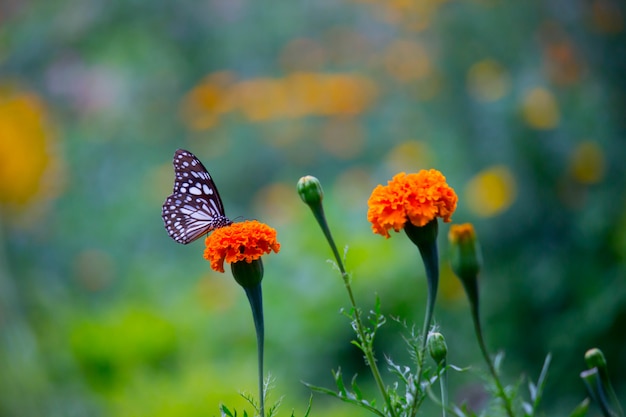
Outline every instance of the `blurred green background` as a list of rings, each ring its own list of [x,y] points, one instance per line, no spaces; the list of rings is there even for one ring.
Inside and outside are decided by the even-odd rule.
[[[229,273],[214,273],[202,258],[203,244],[178,245],[167,236],[160,217],[161,205],[173,185],[172,154],[179,146],[193,151],[212,172],[230,218],[258,219],[277,228],[282,252],[265,257],[266,365],[276,379],[273,400],[283,395],[283,413],[303,414],[310,393],[300,381],[332,386],[331,370],[341,366],[348,377],[357,372],[364,387],[370,384],[361,356],[349,343],[353,336],[348,322],[338,311],[349,303],[339,277],[326,261],[331,255],[308,210],[294,191],[301,175],[317,175],[326,190],[326,210],[339,246],[348,245],[347,266],[353,272],[357,301],[369,309],[378,293],[385,313],[422,324],[425,295],[424,271],[416,250],[401,233],[388,240],[372,234],[365,215],[370,191],[397,173],[434,167],[443,172],[460,197],[454,222],[474,222],[483,246],[485,265],[481,280],[482,310],[488,346],[506,351],[505,382],[513,383],[522,373],[536,380],[546,353],[554,354],[544,405],[545,415],[564,415],[586,396],[579,377],[586,349],[599,346],[608,360],[619,397],[626,398],[626,142],[626,8],[616,0],[561,0],[510,2],[498,0],[397,0],[258,2],[239,0],[120,1],[2,0],[0,8],[0,416],[215,416],[220,403],[242,409],[239,391],[256,392],[255,336],[247,300]],[[455,401],[471,397],[482,384],[478,374],[482,368],[464,295],[445,261],[447,225],[441,225],[442,279],[435,319],[448,340],[452,364],[475,367],[471,374],[450,376]],[[317,395],[313,399],[313,416],[362,416],[361,411]],[[403,344],[392,322],[380,334],[378,350],[403,359]]]

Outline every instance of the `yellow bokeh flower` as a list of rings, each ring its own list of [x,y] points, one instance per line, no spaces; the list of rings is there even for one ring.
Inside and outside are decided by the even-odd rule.
[[[473,64],[470,68],[467,75],[467,88],[469,93],[477,100],[485,102],[490,102],[498,100],[504,96],[510,89],[510,79],[508,74],[504,68],[496,61],[490,59],[486,59]]]
[[[516,198],[516,183],[513,175],[507,167],[498,165],[499,166],[493,166],[480,172],[469,181],[465,189],[465,198],[471,211],[482,217],[491,217],[499,214],[509,208]]]
[[[601,147],[596,142],[590,141],[586,141],[579,144],[574,150],[570,158],[570,172],[573,178],[578,182],[582,184],[594,184],[599,182],[604,178],[606,167],[605,155]]]
[[[556,100],[553,94],[549,91],[543,88],[536,88],[527,91],[523,99],[522,108],[522,115],[525,122],[532,128],[540,130],[547,130],[555,128],[560,123],[560,111]]]
[[[47,174],[51,172],[51,168],[58,168],[58,161],[52,156],[52,134],[46,108],[42,100],[35,94],[16,90],[10,87],[0,86],[0,204],[16,206],[22,206],[30,203],[33,199],[57,190],[53,182],[57,176]]]

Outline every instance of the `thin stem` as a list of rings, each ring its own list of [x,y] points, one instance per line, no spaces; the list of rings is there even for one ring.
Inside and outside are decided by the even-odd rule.
[[[428,333],[434,312],[434,309],[438,286],[439,271],[438,260],[438,250],[435,242],[425,244],[421,243],[417,245],[424,264],[427,280],[427,284],[428,292],[426,310],[422,331],[422,342],[418,356],[417,372],[415,385],[416,391],[411,409],[413,415],[416,413],[418,404],[418,390],[420,386],[428,337]]]
[[[484,340],[478,312],[478,307],[477,303],[472,303],[472,315],[479,345],[482,354],[488,366],[490,372],[494,379],[498,391],[498,395],[503,401],[506,412],[509,417],[514,417],[510,400],[506,394],[486,347]]]
[[[446,409],[448,405],[447,372],[445,362],[443,365],[444,367],[441,374],[439,382],[440,382],[441,395],[442,409],[442,417],[446,417]]]
[[[366,341],[366,337],[364,327],[362,323],[360,311],[357,306],[353,292],[351,288],[349,276],[346,271],[325,218],[321,205],[318,210],[312,209],[313,213],[321,228],[330,246],[336,261],[346,288],[354,314],[356,324],[356,328],[358,337],[362,343],[364,353],[377,386],[383,397],[392,417],[396,417],[396,413],[392,405],[383,381],[371,348]]]
[[[260,407],[260,416],[265,417],[265,403],[264,380],[264,368],[263,364],[264,360],[264,325],[262,299],[262,295],[261,282],[257,286],[251,287],[244,287],[247,296],[251,306],[256,333],[257,339],[258,367],[258,383]]]

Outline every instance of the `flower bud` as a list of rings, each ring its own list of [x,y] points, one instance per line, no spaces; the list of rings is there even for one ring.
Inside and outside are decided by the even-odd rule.
[[[248,262],[244,260],[231,263],[231,271],[236,282],[246,289],[258,286],[262,280],[264,272],[263,266],[261,258]]]
[[[482,263],[480,249],[472,223],[467,223],[460,225],[452,225],[449,234],[449,239],[451,251],[451,266],[453,271],[462,281],[469,280],[475,280],[480,270]]]
[[[435,362],[439,365],[445,362],[447,355],[448,351],[444,336],[438,332],[429,333],[427,342],[428,344],[428,350],[431,357]]]
[[[585,354],[585,360],[590,370],[594,367],[598,369],[601,374],[607,371],[607,363],[605,357],[603,353],[599,348],[593,348],[588,350]]]
[[[297,190],[301,198],[307,205],[312,206],[318,206],[321,202],[323,198],[323,192],[322,187],[318,179],[315,177],[307,175],[301,178],[300,179],[297,184]]]

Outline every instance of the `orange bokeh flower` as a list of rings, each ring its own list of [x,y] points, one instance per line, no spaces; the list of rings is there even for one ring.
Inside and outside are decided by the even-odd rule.
[[[204,253],[204,258],[211,262],[211,268],[218,272],[224,272],[223,261],[231,263],[242,261],[251,262],[258,259],[263,255],[272,251],[278,253],[280,249],[280,245],[276,239],[276,230],[263,223],[254,220],[244,222],[234,223],[228,226],[219,228],[213,231],[205,240],[206,247]]]
[[[397,232],[403,229],[408,219],[415,226],[422,227],[437,217],[441,217],[446,222],[450,222],[456,207],[458,198],[453,189],[449,187],[444,176],[438,170],[432,169],[410,174],[402,172],[394,176],[392,180],[385,186],[379,185],[374,189],[368,201],[368,219],[372,224],[373,231],[388,238],[391,228]]]

